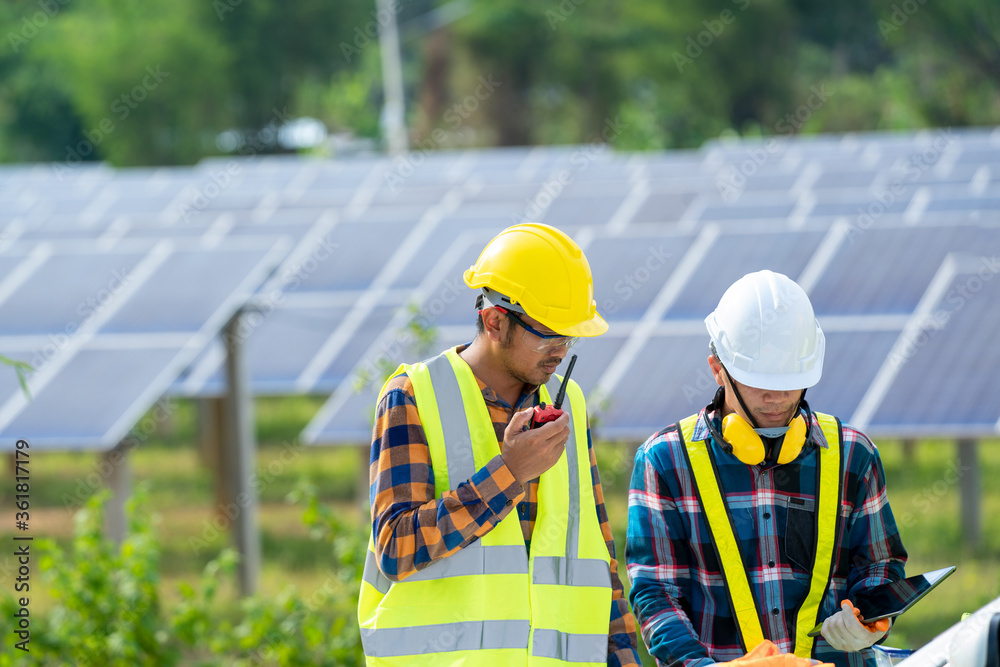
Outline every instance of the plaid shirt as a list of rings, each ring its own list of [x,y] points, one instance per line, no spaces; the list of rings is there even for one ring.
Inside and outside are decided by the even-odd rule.
[[[400,581],[440,559],[448,556],[488,533],[516,507],[526,546],[530,553],[531,537],[537,513],[537,480],[520,485],[499,455],[465,482],[436,499],[429,447],[417,410],[411,381],[405,373],[390,380],[377,407],[370,462],[370,490],[375,548],[381,569],[390,580]],[[629,609],[617,571],[613,538],[607,515],[594,452],[588,427],[588,445],[597,515],[611,559],[612,602],[610,612],[608,666],[639,666],[635,620]],[[504,432],[514,413],[538,403],[537,386],[526,386],[514,408],[477,378],[502,451]],[[460,352],[467,346],[461,345],[455,351]]]
[[[726,588],[701,505],[694,491],[693,475],[683,453],[680,434],[676,424],[649,438],[637,451],[630,489],[626,555],[627,569],[632,585],[630,598],[645,641],[658,664],[694,667],[732,660],[743,655]],[[747,577],[759,606],[763,633],[785,653],[793,650],[796,613],[809,588],[814,540],[817,445],[807,445],[795,460],[783,466],[744,464],[713,441],[700,414],[691,439],[709,441],[709,452],[716,462],[725,502],[730,510]],[[845,499],[837,516],[844,536],[834,553],[834,575],[821,605],[820,619],[838,611],[840,601],[865,588],[904,577],[905,552],[886,496],[884,473],[877,449],[862,432],[843,424],[842,467],[846,461]],[[837,651],[817,636],[813,657],[840,665],[875,665],[872,649],[850,654]],[[811,431],[818,446],[828,446],[815,419]]]

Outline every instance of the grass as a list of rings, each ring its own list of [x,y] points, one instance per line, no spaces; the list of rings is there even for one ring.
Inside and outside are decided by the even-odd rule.
[[[906,570],[912,574],[955,563],[959,570],[925,601],[899,619],[889,644],[914,649],[959,620],[962,612],[973,611],[1000,594],[1000,441],[983,441],[979,449],[982,490],[983,545],[974,553],[961,546],[958,485],[966,480],[955,475],[956,447],[949,441],[920,442],[909,459],[901,442],[879,442],[886,473],[889,495],[910,559]],[[329,575],[329,545],[312,539],[301,519],[304,508],[287,503],[286,496],[303,478],[314,484],[325,502],[360,525],[367,522],[357,495],[366,488],[367,455],[357,447],[315,448],[296,444],[296,437],[321,404],[316,398],[259,399],[256,403],[258,436],[257,470],[261,481],[259,513],[264,559],[258,590],[274,596],[292,583],[301,591],[311,591]],[[202,567],[229,543],[229,534],[213,527],[215,500],[213,474],[203,465],[196,443],[197,405],[191,401],[170,403],[169,416],[146,441],[129,454],[134,478],[151,482],[150,508],[158,515],[162,552],[162,596],[167,605],[176,601],[179,582],[195,584]],[[87,478],[100,470],[96,454],[43,452],[31,457],[31,535],[52,537],[67,546],[72,532],[72,513],[65,501],[93,488]],[[627,512],[627,492],[635,443],[599,443],[597,449],[608,509],[620,558],[623,554]],[[0,485],[0,508],[3,517],[14,517],[13,485]],[[53,604],[43,587],[32,586],[32,613],[42,613]],[[13,532],[12,519],[0,525],[0,538],[9,544]],[[235,601],[235,587],[231,581],[224,588],[223,598]],[[0,556],[0,571],[10,564],[10,556]],[[3,595],[13,591],[6,576]],[[41,573],[32,571],[33,583]]]

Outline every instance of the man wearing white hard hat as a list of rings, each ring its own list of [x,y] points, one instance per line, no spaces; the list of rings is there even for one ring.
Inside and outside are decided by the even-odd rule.
[[[788,277],[767,270],[746,275],[730,286],[706,321],[710,341],[709,368],[719,387],[711,405],[651,436],[637,452],[630,490],[626,559],[632,586],[630,598],[644,640],[659,664],[692,667],[739,659],[768,639],[783,653],[850,667],[874,666],[873,645],[888,632],[888,620],[866,625],[846,600],[865,588],[904,578],[906,555],[886,496],[884,471],[876,448],[865,434],[833,416],[811,411],[804,394],[821,379],[826,341],[805,291]],[[822,637],[811,638],[808,631],[822,621]]]
[[[372,534],[359,596],[359,620],[366,662],[370,667],[513,666],[639,667],[635,621],[625,599],[591,439],[583,393],[577,383],[554,374],[579,336],[599,336],[609,328],[595,307],[590,263],[570,236],[551,226],[529,223],[509,227],[490,241],[463,278],[477,293],[474,300],[478,313],[475,339],[422,362],[401,365],[381,390],[376,412],[371,459]],[[552,411],[553,396],[557,401],[566,388],[561,410]],[[551,405],[541,417],[534,410],[543,402]]]

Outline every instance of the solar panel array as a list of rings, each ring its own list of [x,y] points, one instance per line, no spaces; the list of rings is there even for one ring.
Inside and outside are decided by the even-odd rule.
[[[730,282],[747,272],[768,267],[797,279],[809,292],[829,342],[824,380],[809,393],[813,405],[879,432],[904,435],[996,433],[1000,419],[1000,391],[988,372],[1000,364],[991,341],[1000,317],[1000,265],[1000,129],[710,143],[698,151],[621,154],[599,145],[410,154],[406,159],[366,156],[329,160],[282,157],[207,160],[193,168],[112,170],[100,165],[56,171],[49,166],[0,168],[0,353],[25,360],[77,319],[73,311],[97,296],[118,266],[149,270],[151,283],[116,293],[71,354],[29,405],[18,397],[14,375],[0,376],[0,427],[9,438],[42,433],[54,444],[110,442],[167,388],[175,396],[210,396],[224,393],[222,344],[213,335],[243,297],[258,310],[247,321],[252,386],[257,395],[333,394],[304,435],[313,443],[366,442],[370,437],[377,380],[357,391],[358,378],[473,338],[473,295],[460,278],[490,237],[516,221],[540,221],[565,229],[584,247],[593,269],[598,307],[612,325],[607,335],[579,343],[575,377],[592,398],[602,437],[639,439],[704,405],[713,395],[703,321]],[[414,318],[437,333],[433,351],[417,350],[405,325]],[[111,430],[81,396],[89,387],[118,418]],[[110,365],[100,352],[125,361]]]
[[[160,398],[176,377],[252,294],[261,281],[281,260],[282,246],[273,239],[235,239],[209,247],[183,240],[145,239],[123,241],[108,249],[91,240],[13,241],[3,249],[0,282],[0,354],[30,364],[34,369],[28,381],[30,397],[24,394],[13,371],[0,372],[0,439],[8,449],[22,437],[37,449],[108,449],[119,443],[141,416]]]

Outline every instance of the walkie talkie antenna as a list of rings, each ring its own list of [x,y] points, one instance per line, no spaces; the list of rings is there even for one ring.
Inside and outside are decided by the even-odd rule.
[[[553,404],[556,409],[560,409],[565,396],[566,387],[577,358],[576,354],[572,355],[572,356],[558,393]]]

